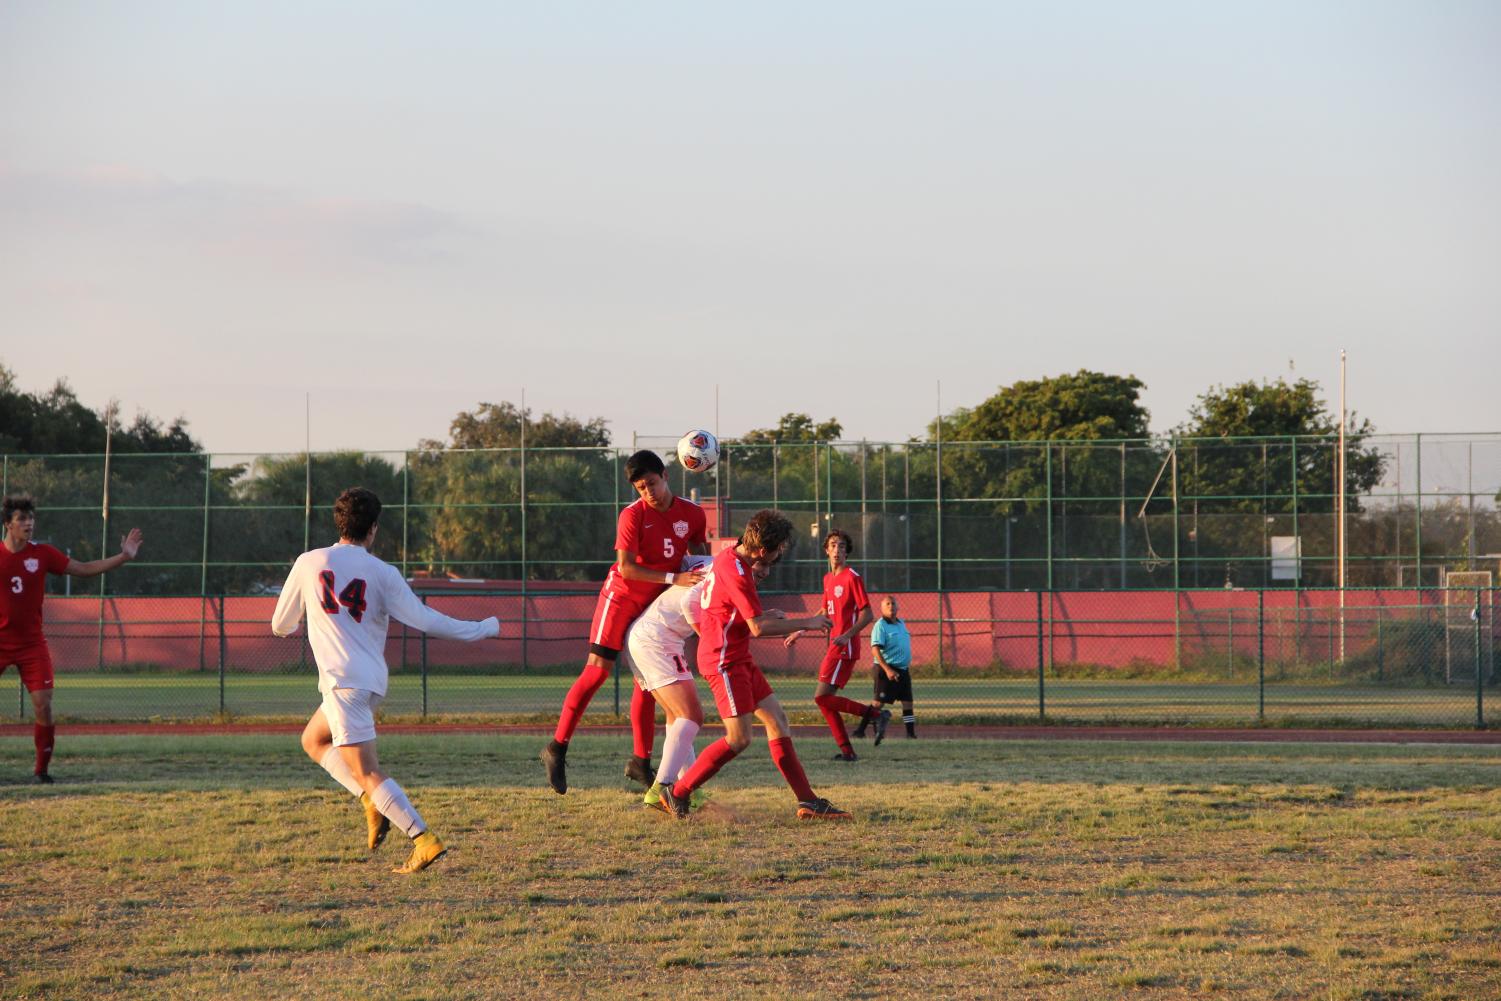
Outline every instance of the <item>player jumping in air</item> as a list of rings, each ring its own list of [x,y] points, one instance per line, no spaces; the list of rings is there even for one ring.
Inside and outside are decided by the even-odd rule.
[[[49,768],[56,738],[51,705],[54,677],[49,648],[43,632],[43,603],[47,573],[89,578],[117,569],[137,556],[143,535],[134,527],[122,538],[120,554],[104,559],[80,563],[53,546],[32,542],[35,529],[35,504],[29,496],[16,496],[3,499],[4,542],[0,550],[0,674],[14,662],[31,697],[35,714],[34,733],[35,759],[34,782],[52,784]]]
[[[478,622],[452,619],[423,604],[397,570],[369,552],[376,539],[381,504],[375,493],[359,487],[344,491],[334,504],[334,517],[340,536],[339,544],[306,552],[296,560],[281,592],[272,621],[273,632],[282,638],[294,634],[306,610],[308,637],[317,665],[322,704],[310,719],[302,735],[302,747],[310,757],[361,802],[367,820],[367,846],[373,851],[382,841],[393,823],[413,840],[411,855],[395,872],[412,873],[424,869],[447,851],[442,841],[429,828],[400,785],[380,769],[376,748],[375,712],[387,692],[388,668],[383,655],[389,618],[441,638],[472,641],[499,636],[499,621],[494,616]]]
[[[838,694],[851,677],[860,656],[860,633],[874,620],[862,578],[847,562],[853,547],[849,534],[835,528],[823,545],[831,567],[823,580],[824,611],[832,622],[829,644],[822,661],[814,700],[825,719],[839,750],[835,760],[851,762],[857,760],[843,718],[845,714],[859,717],[861,732],[871,722],[876,722],[878,737],[884,734],[878,710]],[[783,642],[790,648],[802,634],[794,633]]]
[[[702,587],[700,633],[697,661],[700,674],[707,680],[726,730],[725,736],[711,744],[675,784],[662,786],[661,797],[670,814],[680,820],[688,815],[691,794],[750,744],[752,716],[765,724],[771,758],[795,794],[799,819],[847,819],[851,816],[813,793],[794,748],[786,716],[766,679],[749,654],[750,637],[782,636],[801,629],[828,629],[826,617],[778,618],[762,609],[755,580],[759,568],[768,569],[782,557],[792,538],[792,524],[775,510],[760,510],[750,519],[737,545],[718,554]]]
[[[707,554],[706,517],[700,507],[673,494],[666,479],[663,461],[653,451],[643,450],[628,457],[624,472],[639,496],[618,518],[615,545],[616,559],[601,590],[591,624],[589,654],[582,671],[566,695],[553,740],[540,752],[552,789],[561,795],[567,792],[566,759],[567,747],[590,701],[607,679],[623,646],[629,625],[669,586],[691,587],[703,577],[702,570],[678,571],[683,556]],[[636,684],[630,710],[634,748],[624,774],[644,786],[651,785],[653,778],[649,760],[654,737],[656,700]]]

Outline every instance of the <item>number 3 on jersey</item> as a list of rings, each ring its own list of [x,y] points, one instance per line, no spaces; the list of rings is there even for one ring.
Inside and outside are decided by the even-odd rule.
[[[715,577],[714,573],[711,569],[704,579],[700,599],[700,607],[703,609],[708,609],[711,602],[712,594],[715,583]]]
[[[364,579],[356,578],[348,583],[335,599],[336,578],[332,571],[325,570],[319,573],[320,588],[320,604],[324,611],[330,615],[337,614],[341,605],[349,609],[349,613],[356,622],[360,622],[367,607],[367,603],[365,599],[366,583]]]

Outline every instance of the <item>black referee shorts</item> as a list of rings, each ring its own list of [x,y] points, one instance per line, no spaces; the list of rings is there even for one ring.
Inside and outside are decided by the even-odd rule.
[[[883,704],[890,704],[898,701],[909,702],[913,700],[910,673],[905,670],[897,670],[898,679],[894,681],[889,679],[880,667],[874,667],[874,699]]]

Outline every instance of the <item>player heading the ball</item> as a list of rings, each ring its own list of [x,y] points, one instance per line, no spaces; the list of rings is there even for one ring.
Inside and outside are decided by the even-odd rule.
[[[617,521],[614,562],[601,589],[590,628],[588,656],[582,670],[565,697],[553,740],[539,752],[552,790],[562,795],[567,792],[566,759],[568,745],[591,699],[604,684],[625,643],[628,628],[664,590],[672,586],[691,587],[704,576],[701,570],[678,572],[684,555],[707,555],[706,516],[700,507],[673,494],[665,476],[665,464],[655,452],[643,449],[628,457],[624,473],[639,497],[621,512]],[[656,700],[637,683],[633,688],[630,712],[634,747],[624,774],[645,788],[653,783],[650,755],[654,738]]]
[[[394,872],[411,873],[424,869],[447,851],[443,842],[429,828],[400,785],[380,769],[376,748],[375,712],[387,693],[388,668],[383,655],[390,618],[439,638],[473,641],[499,636],[498,618],[470,621],[450,618],[423,604],[397,569],[372,555],[382,503],[372,491],[358,487],[345,490],[334,503],[333,514],[340,538],[338,544],[306,552],[296,560],[282,590],[270,625],[280,638],[292,635],[306,612],[308,637],[317,665],[322,702],[302,732],[302,747],[308,755],[362,803],[366,820],[368,849],[376,849],[393,823],[413,840],[410,857]]]

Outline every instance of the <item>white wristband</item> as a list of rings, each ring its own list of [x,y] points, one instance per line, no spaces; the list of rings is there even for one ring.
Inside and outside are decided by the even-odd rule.
[[[664,575],[665,584],[672,585],[675,581],[675,574],[672,572],[666,572]]]

